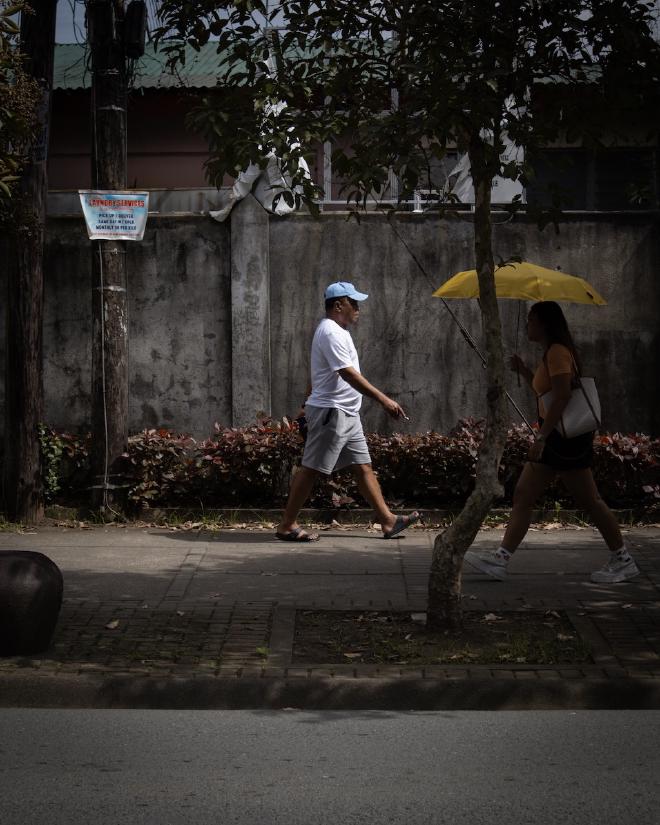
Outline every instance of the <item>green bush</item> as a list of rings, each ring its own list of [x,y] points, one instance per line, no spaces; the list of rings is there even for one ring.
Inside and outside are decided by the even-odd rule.
[[[130,437],[121,469],[129,481],[128,499],[137,509],[152,506],[281,507],[286,499],[293,467],[301,460],[302,442],[296,422],[264,420],[253,426],[241,428],[217,428],[213,438],[202,442],[166,429],[146,430]],[[462,419],[448,436],[433,432],[409,435],[397,434],[389,436],[370,434],[366,438],[386,500],[401,505],[432,507],[460,507],[473,488],[478,450],[484,432],[483,422]],[[641,434],[599,434],[595,441],[594,474],[601,494],[610,506],[640,509],[660,506],[660,441]],[[42,442],[45,475],[49,497],[69,504],[79,493],[88,463],[89,439],[43,429]],[[521,425],[510,428],[499,472],[504,494],[498,504],[510,505],[515,484],[525,461],[532,436]],[[334,508],[363,504],[351,472],[346,470],[318,482],[310,501],[311,506]],[[548,490],[547,501],[572,501],[559,482]]]
[[[89,456],[90,437],[76,435],[65,432],[58,432],[40,423],[38,430],[41,456],[42,477],[45,501],[49,503],[56,500],[61,491],[69,499],[79,497],[87,481]]]

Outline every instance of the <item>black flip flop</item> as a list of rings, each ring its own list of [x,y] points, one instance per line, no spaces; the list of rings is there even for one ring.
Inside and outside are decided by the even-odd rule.
[[[315,542],[319,540],[320,536],[316,533],[308,533],[299,527],[285,533],[276,532],[275,534],[276,538],[282,541],[303,543],[310,542]]]
[[[383,539],[392,539],[409,527],[421,520],[423,515],[416,511],[408,516],[397,516],[395,523],[391,530],[383,534]]]

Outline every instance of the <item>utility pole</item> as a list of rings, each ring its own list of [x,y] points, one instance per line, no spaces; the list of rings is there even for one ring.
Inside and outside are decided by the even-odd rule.
[[[26,59],[26,70],[38,83],[41,93],[28,160],[21,177],[16,208],[16,229],[12,237],[13,253],[8,269],[4,496],[9,519],[30,524],[36,522],[43,513],[43,494],[38,427],[43,421],[43,347],[42,342],[43,298],[43,255],[48,183],[47,172],[48,144],[53,72],[55,29],[57,0],[31,0],[31,11],[21,14],[20,48]]]
[[[126,449],[128,436],[128,323],[126,281],[125,242],[116,240],[92,240],[92,449],[91,455],[93,506],[105,509],[118,499],[115,490],[122,485],[117,470],[117,461]],[[124,190],[127,182],[126,63],[123,32],[124,14],[124,0],[87,0],[87,26],[92,59],[92,188],[98,190]]]

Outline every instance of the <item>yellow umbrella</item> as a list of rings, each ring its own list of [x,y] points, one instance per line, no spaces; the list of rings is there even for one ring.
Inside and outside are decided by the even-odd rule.
[[[509,298],[534,301],[550,300],[597,305],[606,305],[605,299],[584,279],[559,271],[550,269],[528,262],[506,264],[495,269],[495,278],[496,294],[498,298]],[[433,293],[433,297],[448,298],[479,298],[478,280],[476,270],[460,272],[452,277]]]

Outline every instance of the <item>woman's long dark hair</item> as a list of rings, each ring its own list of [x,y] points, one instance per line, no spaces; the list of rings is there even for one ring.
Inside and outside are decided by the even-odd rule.
[[[580,373],[581,373],[581,363],[565,317],[559,304],[554,301],[541,301],[533,305],[530,310],[542,325],[544,329],[548,348],[553,344],[560,344],[568,348],[573,355]]]

